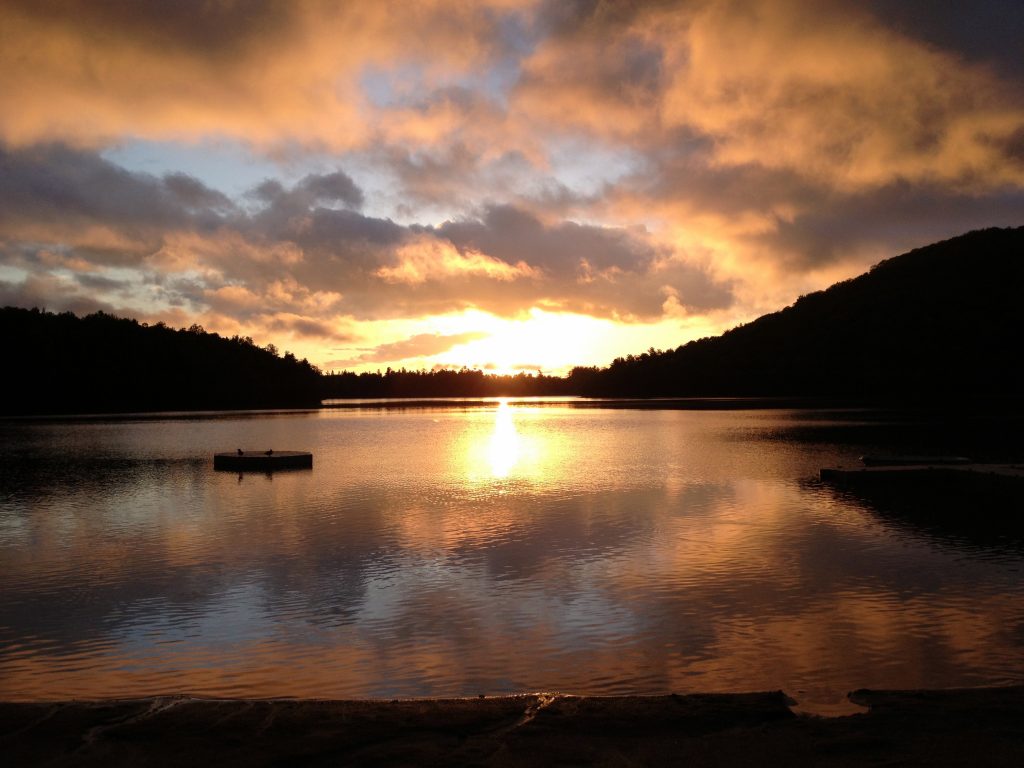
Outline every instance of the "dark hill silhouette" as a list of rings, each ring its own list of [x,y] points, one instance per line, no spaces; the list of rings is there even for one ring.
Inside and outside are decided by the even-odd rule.
[[[321,377],[316,368],[288,353],[281,357],[273,347],[260,348],[249,338],[223,338],[194,325],[188,330],[176,330],[161,324],[151,326],[101,313],[81,317],[7,307],[0,310],[0,336],[4,339],[8,364],[3,379],[0,413],[14,414],[92,413],[173,410],[318,406]]]
[[[883,261],[865,274],[802,297],[791,306],[715,337],[691,342],[674,350],[649,352],[615,360],[607,369],[577,368],[570,373],[570,388],[580,394],[614,396],[801,396],[869,400],[891,399],[934,400],[972,396],[1020,397],[1024,391],[1024,314],[1021,309],[1024,280],[1024,227],[976,231]]]

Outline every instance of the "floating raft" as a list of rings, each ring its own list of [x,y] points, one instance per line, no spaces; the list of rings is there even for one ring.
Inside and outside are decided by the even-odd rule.
[[[214,456],[214,469],[237,472],[246,471],[258,471],[267,472],[292,469],[311,469],[313,465],[313,456],[311,452],[295,451],[276,451],[270,452],[254,450],[239,453],[238,451],[217,453]]]

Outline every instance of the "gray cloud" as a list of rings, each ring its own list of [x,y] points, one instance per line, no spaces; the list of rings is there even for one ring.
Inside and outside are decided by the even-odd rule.
[[[296,194],[308,194],[315,202],[340,202],[351,208],[360,208],[365,200],[362,190],[357,187],[351,178],[341,171],[336,171],[331,173],[319,175],[313,174],[308,175],[299,182],[295,189]]]
[[[193,209],[208,208],[215,211],[228,212],[234,207],[231,201],[224,195],[218,191],[210,189],[193,177],[182,173],[171,173],[163,176],[163,186],[182,204]]]
[[[572,222],[562,222],[554,226],[546,226],[534,215],[516,207],[505,205],[495,205],[484,209],[481,219],[447,222],[436,231],[458,247],[479,250],[511,264],[523,259],[558,276],[578,276],[584,261],[596,270],[618,269],[633,272],[643,272],[659,254],[655,248],[623,229],[582,225]]]
[[[254,0],[245,4],[213,2],[206,0],[178,0],[173,3],[141,4],[126,0],[105,0],[101,2],[86,0],[10,0],[7,4],[9,12],[17,12],[51,28],[71,24],[84,34],[132,40],[139,46],[183,51],[215,61],[243,53],[258,40],[281,39],[294,29],[297,18],[291,3],[278,0]]]
[[[908,35],[945,49],[954,51],[968,59],[992,64],[1012,76],[1024,75],[1024,58],[1020,53],[1021,40],[1024,40],[1024,5],[1014,0],[976,0],[970,3],[944,3],[938,8],[934,0],[868,0],[865,5],[888,26]]]
[[[30,275],[24,281],[18,282],[0,280],[0,306],[14,306],[28,309],[37,308],[58,312],[68,311],[81,315],[88,314],[99,311],[116,312],[117,308],[109,303],[101,301],[81,291],[76,284],[50,275]]]
[[[9,228],[20,223],[30,225],[46,224],[58,228],[88,222],[109,224],[139,232],[185,227],[210,229],[222,223],[224,213],[233,207],[225,196],[186,174],[170,174],[161,179],[145,174],[129,172],[91,152],[50,144],[22,150],[8,150],[0,146],[0,225]]]
[[[972,230],[993,226],[1019,226],[1024,210],[1024,190],[976,196],[952,192],[939,187],[925,188],[902,183],[866,194],[843,195],[839,194],[823,195],[815,205],[789,220],[778,220],[772,231],[745,238],[751,243],[774,254],[793,269],[816,268],[859,256],[873,261]]]
[[[275,317],[269,321],[265,326],[271,330],[288,332],[298,337],[328,340],[339,342],[350,340],[351,335],[340,333],[330,323],[302,317],[291,317],[287,318]]]

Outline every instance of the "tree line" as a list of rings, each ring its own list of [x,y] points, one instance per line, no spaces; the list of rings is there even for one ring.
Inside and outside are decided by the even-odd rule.
[[[187,329],[174,329],[162,323],[151,325],[101,312],[79,317],[69,312],[57,314],[36,309],[0,308],[0,330],[9,364],[3,378],[2,413],[10,414],[90,413],[318,406],[322,376],[315,366],[286,352],[282,357],[273,346],[259,347],[250,337],[222,337],[194,325]]]
[[[372,397],[391,398],[456,397],[530,396],[573,395],[567,378],[522,372],[512,375],[499,375],[476,369],[405,370],[387,368],[385,372],[342,372],[324,375],[323,390],[324,398],[357,398]]]

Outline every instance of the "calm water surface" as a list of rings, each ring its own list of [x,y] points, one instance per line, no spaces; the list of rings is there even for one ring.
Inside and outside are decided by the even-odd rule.
[[[1024,682],[1024,549],[1013,539],[976,540],[915,525],[815,482],[818,468],[891,447],[848,412],[610,409],[516,401],[428,408],[358,408],[288,413],[0,424],[0,699],[137,696],[176,692],[233,697],[377,697],[470,695],[542,690],[602,694],[782,689],[807,702],[831,703],[853,688],[985,685]],[[313,471],[240,475],[212,471],[212,453],[237,447],[313,450]]]

